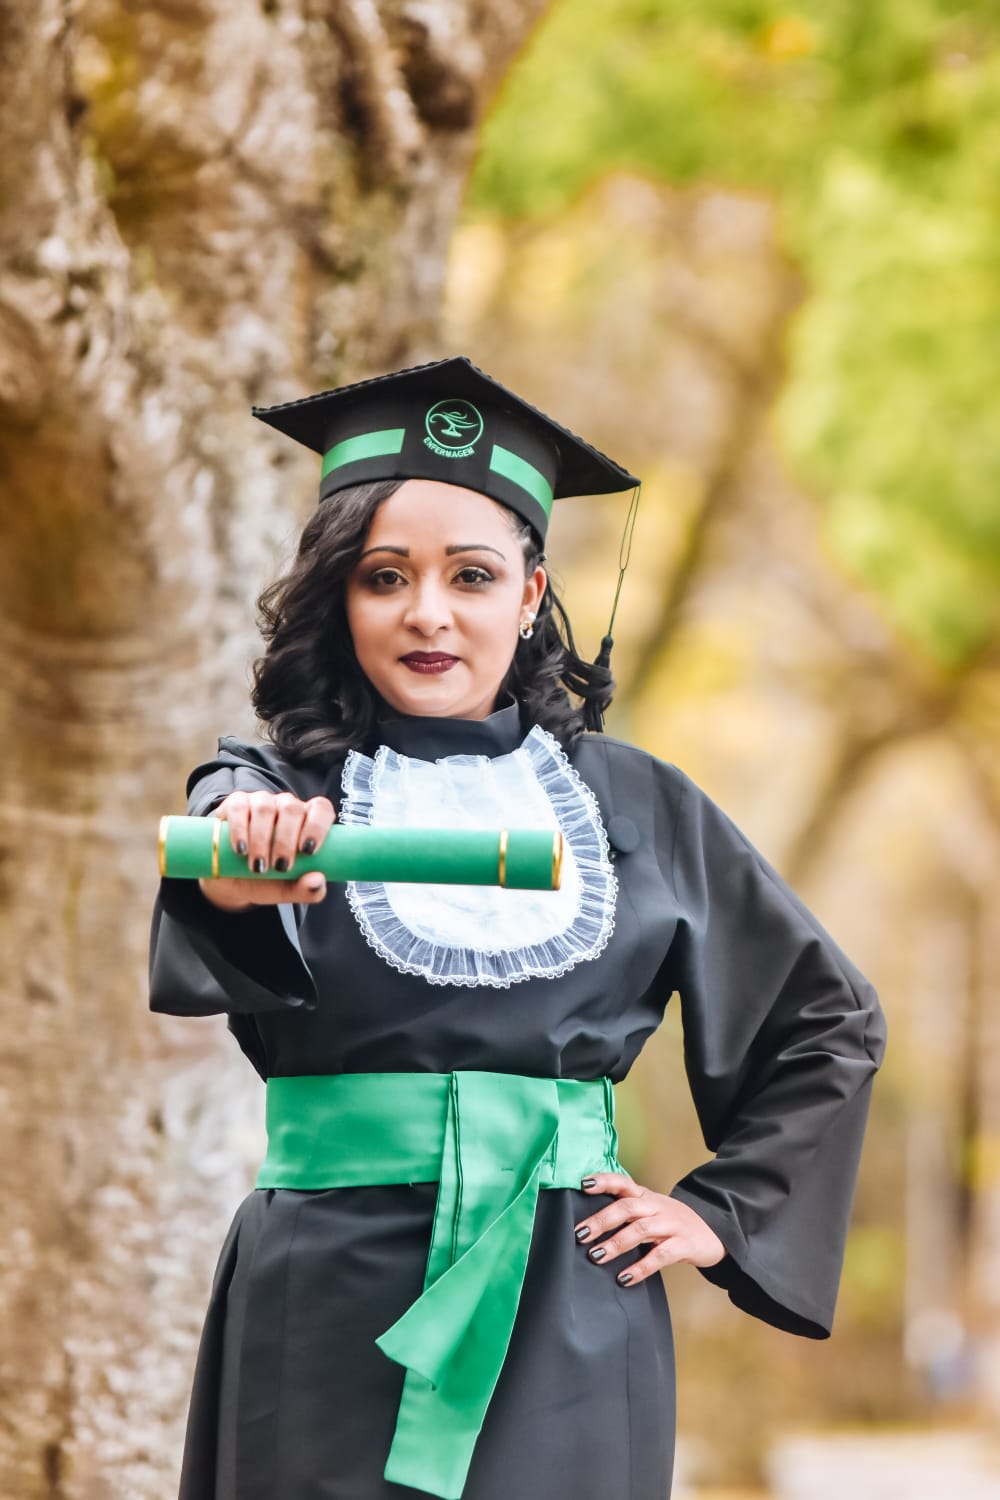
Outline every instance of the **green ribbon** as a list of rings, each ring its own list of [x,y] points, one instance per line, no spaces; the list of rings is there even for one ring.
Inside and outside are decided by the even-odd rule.
[[[407,1370],[384,1478],[448,1500],[460,1500],[476,1442],[510,1342],[526,1268],[539,1190],[578,1187],[583,1176],[600,1171],[619,1171],[611,1080],[575,1081],[470,1071],[447,1074],[347,1074],[271,1078],[267,1085],[268,1150],[256,1187],[320,1190],[334,1187],[436,1181],[440,1182],[423,1293],[376,1342],[384,1353]]]
[[[405,438],[406,428],[395,428],[363,433],[341,441],[324,454],[320,478],[324,478],[330,473],[348,464],[370,459],[396,455],[401,452]]]
[[[490,469],[504,476],[531,495],[541,507],[547,519],[551,516],[554,500],[554,491],[544,474],[522,457],[498,444],[493,445],[490,460]]]

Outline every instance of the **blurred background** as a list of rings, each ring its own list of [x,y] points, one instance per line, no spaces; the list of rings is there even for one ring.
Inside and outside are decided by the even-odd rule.
[[[617,698],[607,728],[682,766],[733,816],[878,986],[890,1019],[890,1058],[878,1082],[833,1341],[814,1345],[754,1324],[688,1267],[668,1274],[680,1362],[678,1500],[938,1500],[1000,1496],[1000,955],[996,935],[1000,796],[1000,14],[953,0],[778,4],[762,0],[495,0],[158,0],[152,4],[0,0],[0,703],[6,756],[0,792],[0,1132],[0,1305],[0,1494],[7,1500],[155,1500],[173,1494],[196,1339],[222,1234],[258,1160],[262,1090],[219,1023],[148,1017],[143,974],[158,814],[182,807],[184,776],[224,732],[247,732],[254,597],[287,558],[315,493],[316,465],[252,422],[247,410],[410,362],[462,352],[646,479],[616,629]],[[679,1019],[671,1011],[620,1093],[623,1155],[634,1175],[666,1189],[704,1154],[685,1086]],[[624,501],[591,498],[557,506],[548,549],[583,650],[595,654],[613,597]]]

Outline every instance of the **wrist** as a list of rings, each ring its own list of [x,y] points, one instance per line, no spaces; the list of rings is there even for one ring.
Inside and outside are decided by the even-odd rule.
[[[245,900],[240,896],[233,894],[229,894],[223,889],[219,889],[220,883],[215,880],[199,879],[198,883],[204,898],[217,909],[232,914],[246,913],[254,908],[255,903]]]

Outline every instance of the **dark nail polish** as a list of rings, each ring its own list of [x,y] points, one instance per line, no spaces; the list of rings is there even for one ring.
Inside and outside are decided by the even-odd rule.
[[[310,837],[303,843],[301,851],[306,855],[310,855],[315,852],[316,846],[316,840]]]
[[[588,1226],[583,1226],[575,1231],[575,1237],[578,1242],[583,1242],[590,1236],[591,1230]]]
[[[588,1251],[588,1255],[591,1260],[596,1262],[601,1260],[605,1256],[606,1252],[605,1248],[601,1246],[597,1246]]]
[[[633,1279],[632,1273],[627,1271],[622,1271],[616,1278],[619,1285],[624,1286],[628,1285]]]
[[[289,862],[284,856],[276,858],[275,863],[275,867],[278,871],[285,872],[289,867]]]
[[[236,845],[236,853],[241,856],[246,856],[248,851],[246,841],[243,839],[239,839]]]
[[[596,1182],[595,1177],[587,1177],[582,1180],[581,1184],[581,1188],[586,1189],[594,1186]]]
[[[257,857],[253,862],[252,867],[255,873],[261,874],[266,871],[267,865],[266,860],[262,857]]]

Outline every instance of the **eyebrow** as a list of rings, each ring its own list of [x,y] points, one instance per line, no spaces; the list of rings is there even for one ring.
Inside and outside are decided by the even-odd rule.
[[[506,562],[506,556],[497,549],[487,544],[456,544],[447,546],[445,550],[446,555],[450,556],[465,552],[478,551],[490,551]],[[368,549],[360,555],[359,561],[372,553],[382,551],[389,552],[404,557],[409,557],[409,548],[388,544],[384,544],[379,546]]]

